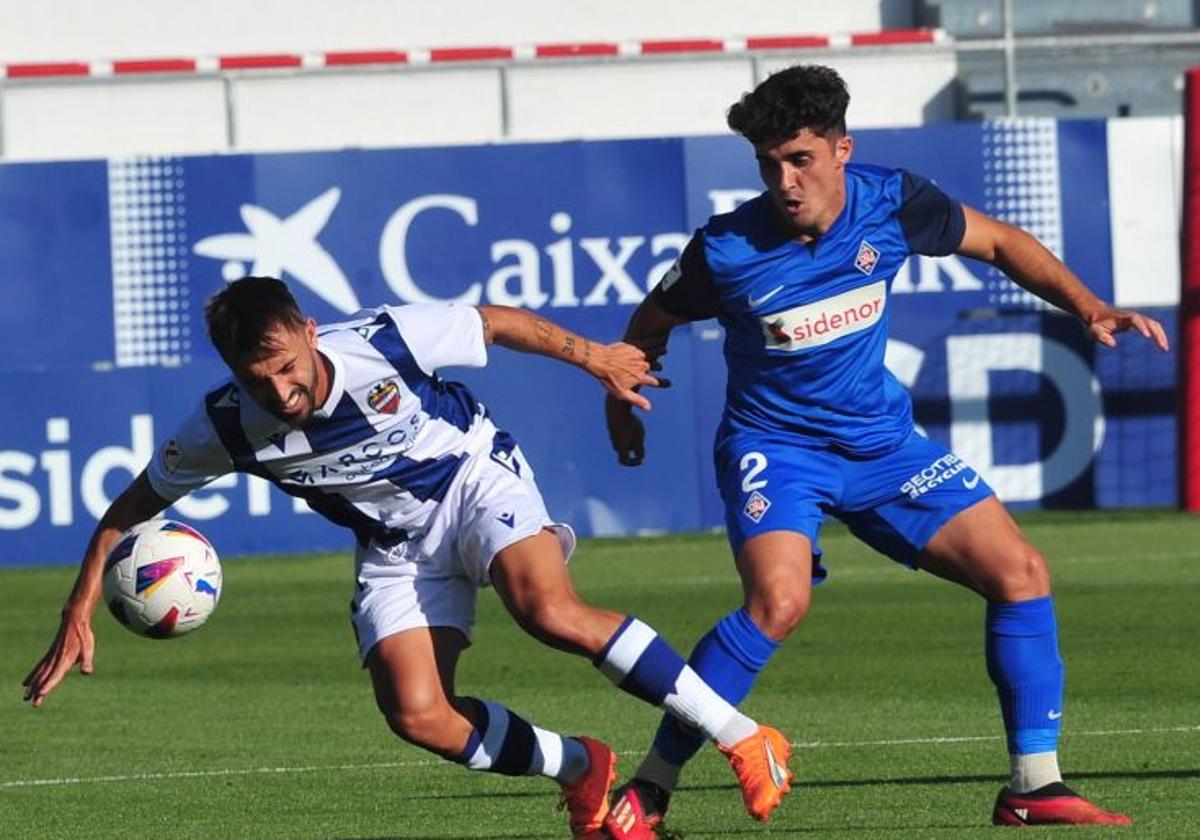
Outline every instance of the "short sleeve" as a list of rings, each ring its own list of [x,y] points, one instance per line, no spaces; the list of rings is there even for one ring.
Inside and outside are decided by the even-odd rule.
[[[201,404],[193,414],[185,420],[172,436],[156,450],[147,467],[147,476],[152,489],[162,498],[172,502],[203,486],[221,476],[234,471],[233,462],[218,436],[208,416],[205,405]]]
[[[930,180],[907,171],[902,171],[901,204],[898,213],[899,221],[911,252],[932,256],[943,256],[955,252],[961,243],[965,232],[965,215],[961,204],[947,195]]]
[[[429,303],[386,308],[394,319],[408,349],[419,366],[425,373],[431,375],[440,368],[453,366],[482,367],[487,364],[487,353],[480,313],[475,307],[458,304]]]
[[[691,320],[701,320],[717,316],[720,310],[720,301],[712,274],[704,254],[704,233],[702,228],[695,233],[675,263],[652,292],[653,300],[670,314]]]

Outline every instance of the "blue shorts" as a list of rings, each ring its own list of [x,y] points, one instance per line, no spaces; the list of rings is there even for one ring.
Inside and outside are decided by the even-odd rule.
[[[715,457],[719,488],[724,502],[728,535],[735,557],[747,539],[768,531],[787,530],[806,535],[814,547],[814,559],[819,558],[818,537],[824,519],[830,513],[846,523],[855,535],[876,550],[913,569],[918,556],[935,533],[957,513],[992,495],[993,491],[972,468],[940,444],[914,432],[898,449],[874,458],[864,458],[808,447],[787,436],[743,430],[728,434],[718,444]],[[825,571],[814,561],[814,577],[821,579]]]

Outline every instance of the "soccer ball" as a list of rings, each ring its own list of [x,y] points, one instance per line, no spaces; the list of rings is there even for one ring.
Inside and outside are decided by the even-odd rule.
[[[168,638],[185,634],[199,627],[211,616],[219,600],[222,584],[222,572],[216,552],[206,538],[189,526],[171,520],[157,519],[138,524],[126,531],[112,548],[106,559],[103,576],[103,596],[110,610],[119,622],[137,634],[154,638]]]

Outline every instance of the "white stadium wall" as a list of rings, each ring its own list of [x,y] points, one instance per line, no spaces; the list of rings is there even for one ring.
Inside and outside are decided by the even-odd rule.
[[[518,69],[512,77],[513,139],[546,139],[661,136],[688,134],[718,134],[727,130],[722,119],[725,110],[739,94],[753,86],[753,71],[749,61],[726,60],[692,61],[633,62],[616,65],[594,64],[577,68],[532,67]]]
[[[912,27],[912,0],[844,0],[834,3],[811,0],[651,0],[507,0],[461,0],[439,3],[422,0],[348,0],[338,3],[321,0],[165,0],[155,4],[140,0],[51,0],[40,4],[23,0],[0,0],[0,58],[14,63],[85,58],[170,57],[179,55],[382,49],[388,48],[682,38],[863,31]]]
[[[478,143],[497,140],[502,121],[498,74],[494,69],[453,68],[416,72],[385,73],[381,72],[276,77],[271,75],[240,79],[232,85],[233,140],[237,150],[244,151]]]
[[[51,159],[104,157],[119,154],[172,150],[176,153],[212,153],[226,149],[225,128],[226,110],[222,82],[218,78],[146,82],[10,85],[0,91],[3,96],[2,123],[6,159]]]
[[[534,140],[685,135],[724,132],[723,111],[763,73],[798,60],[824,60],[843,69],[853,86],[852,118],[858,126],[910,126],[954,115],[947,93],[957,68],[949,49],[845,57],[846,49],[804,52],[758,59],[746,53],[506,63],[447,66],[427,65],[331,72],[237,72],[225,76],[150,83],[113,79],[0,80],[0,160],[35,160],[124,155],[448,144]],[[858,0],[836,4],[750,0],[735,4],[705,0],[574,2],[568,5],[550,0],[432,4],[410,0],[360,0],[350,3],[208,0],[150,5],[135,0],[95,3],[76,0],[39,4],[0,0],[0,64],[379,50],[702,38],[711,39],[862,32],[913,26],[911,3],[894,0]]]

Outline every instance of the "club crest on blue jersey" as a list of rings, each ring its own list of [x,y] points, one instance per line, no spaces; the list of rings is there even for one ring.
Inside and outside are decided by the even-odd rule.
[[[877,249],[864,239],[861,243],[855,261],[855,266],[858,270],[867,275],[871,274],[879,259],[880,253]]]
[[[746,516],[756,523],[760,522],[772,503],[763,495],[759,491],[755,490],[750,495],[744,507],[743,512]]]
[[[369,391],[367,401],[371,408],[379,413],[395,414],[399,408],[400,402],[399,389],[397,383],[390,379],[377,382]]]

